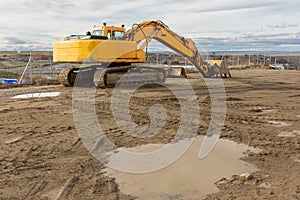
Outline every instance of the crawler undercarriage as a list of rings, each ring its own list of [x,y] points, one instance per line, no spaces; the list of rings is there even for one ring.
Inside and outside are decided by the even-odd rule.
[[[139,66],[133,65],[117,66],[108,66],[108,67],[103,64],[76,65],[72,64],[61,71],[59,75],[59,81],[65,86],[71,87],[75,85],[80,86],[94,86],[98,88],[109,88],[113,87],[118,84],[128,84],[145,83],[143,84],[152,83],[161,83],[165,82],[166,78],[166,74],[165,69],[156,67]]]

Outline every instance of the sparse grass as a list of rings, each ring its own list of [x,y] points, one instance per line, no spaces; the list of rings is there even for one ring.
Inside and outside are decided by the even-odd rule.
[[[33,75],[32,79],[33,81],[33,85],[55,85],[60,84],[58,80],[53,80],[47,79],[43,77],[40,75]],[[29,79],[28,77],[27,80]]]
[[[250,66],[246,65],[233,65],[228,67],[230,68],[228,69],[241,70],[242,70],[250,68]]]
[[[11,69],[11,68],[24,67],[27,65],[27,62],[17,61],[1,61],[0,63],[0,67],[7,67]],[[49,61],[39,61],[37,62],[32,62],[32,64],[31,64],[33,68],[37,68],[42,67],[49,66]]]
[[[0,71],[0,78],[6,78],[15,79],[19,79],[19,75],[15,73],[4,71]]]
[[[0,63],[0,67],[16,68],[17,67],[25,67],[27,63],[28,62],[16,61],[3,61]]]
[[[32,78],[32,85],[56,85],[60,84],[58,80],[51,80],[44,78],[40,75],[33,75]],[[28,80],[24,83],[18,84],[6,84],[0,83],[0,89],[12,88],[17,87],[27,87],[31,84],[28,82],[29,78],[28,75],[24,75],[26,76],[22,79],[24,79]],[[0,78],[18,79],[20,78],[20,75],[16,74],[11,72],[3,71],[0,70]]]

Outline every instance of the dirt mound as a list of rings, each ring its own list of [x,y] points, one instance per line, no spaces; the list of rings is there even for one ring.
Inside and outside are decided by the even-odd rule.
[[[0,89],[1,104],[0,109],[0,137],[0,193],[1,199],[134,199],[130,195],[123,194],[113,178],[109,178],[103,171],[104,165],[89,154],[82,144],[74,124],[72,112],[72,88],[66,88],[59,85],[50,86],[34,86],[22,88]],[[222,131],[222,138],[231,140],[261,149],[261,153],[250,153],[245,160],[258,167],[259,171],[251,174],[251,178],[241,178],[234,176],[230,179],[224,179],[217,184],[220,192],[207,196],[207,199],[299,199],[300,193],[300,165],[299,161],[300,149],[300,138],[298,134],[293,134],[293,137],[286,137],[287,133],[299,133],[300,127],[300,109],[299,84],[300,74],[296,71],[245,70],[232,72],[233,79],[224,79],[227,98],[227,109],[225,125]],[[96,97],[96,110],[98,119],[107,135],[117,146],[130,148],[145,144],[169,143],[172,139],[180,123],[180,107],[174,94],[164,87],[154,87],[148,86],[139,89],[130,100],[130,113],[134,122],[140,125],[148,124],[150,119],[148,113],[150,106],[158,103],[164,106],[168,115],[165,126],[161,133],[149,138],[136,138],[128,135],[121,131],[113,120],[110,107],[112,90],[97,90]],[[211,111],[209,95],[204,83],[196,73],[189,80],[197,93],[201,114],[200,126],[197,133],[205,136],[209,124]],[[54,97],[19,99],[10,99],[14,95],[37,92],[54,92],[60,92],[60,96]],[[274,126],[269,121],[285,122],[289,126]],[[170,80],[166,84],[176,84]],[[206,173],[214,173],[212,170]]]

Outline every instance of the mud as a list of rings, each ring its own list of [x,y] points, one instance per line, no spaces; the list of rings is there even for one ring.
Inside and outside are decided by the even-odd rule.
[[[0,199],[133,199],[134,197],[124,193],[116,180],[105,173],[105,166],[89,154],[82,144],[74,125],[72,113],[72,89],[59,86],[43,86],[37,87],[4,89],[0,90],[0,136]],[[300,137],[298,133],[300,129],[300,82],[300,73],[295,71],[244,70],[242,71],[232,71],[233,78],[224,80],[226,90],[227,108],[226,119],[221,137],[238,143],[242,143],[260,149],[260,153],[250,153],[242,159],[257,167],[258,171],[252,173],[246,178],[241,177],[237,174],[226,176],[218,180],[216,193],[209,194],[204,198],[211,199],[300,199]],[[130,100],[130,113],[134,122],[140,125],[148,124],[150,120],[148,112],[151,105],[160,104],[165,108],[167,116],[165,127],[159,134],[149,138],[136,138],[128,135],[121,131],[114,121],[110,108],[111,89],[96,91],[96,108],[97,116],[108,138],[120,147],[129,148],[147,144],[162,144],[171,142],[180,124],[180,107],[176,98],[169,90],[161,86],[149,85],[138,90]],[[206,134],[210,119],[211,108],[209,95],[204,83],[197,74],[189,74],[189,80],[194,88],[198,98],[201,114],[200,125],[197,132],[200,136]],[[50,92],[60,92],[60,96],[52,97],[21,99],[10,98],[20,94]],[[176,188],[181,176],[174,176],[174,182],[167,182],[168,187]],[[189,188],[194,187],[192,178],[185,181],[184,187]],[[179,195],[175,197],[166,195],[160,199],[185,199]],[[277,126],[268,122],[284,122],[290,126]],[[291,133],[293,137],[283,137],[282,133]],[[171,79],[166,84],[175,84],[177,79]],[[191,199],[203,199],[196,193]],[[208,170],[207,174],[214,174],[214,170]]]
[[[171,165],[159,170],[153,172],[138,174],[128,173],[115,170],[108,168],[104,170],[109,177],[115,178],[116,183],[118,184],[121,192],[135,197],[138,199],[184,199],[203,198],[208,194],[217,192],[218,190],[216,183],[223,178],[230,179],[232,175],[240,175],[257,171],[256,167],[240,159],[241,157],[245,157],[246,153],[253,152],[259,153],[259,149],[250,148],[243,144],[238,144],[229,140],[220,139],[211,153],[206,157],[202,159],[199,159],[199,148],[203,141],[203,136],[199,136],[193,139],[193,143],[183,155],[175,162]],[[133,148],[127,148],[126,151],[145,153],[154,151],[163,147],[163,145],[153,145],[149,144]],[[123,155],[119,153],[116,153],[109,157],[109,162],[117,162],[123,159]],[[152,164],[145,161],[145,163],[139,163],[139,166],[145,164]],[[131,163],[127,163],[129,166]]]
[[[21,99],[36,98],[51,97],[55,97],[60,95],[60,92],[44,92],[40,93],[34,93],[22,94],[11,97],[12,98],[17,99]]]

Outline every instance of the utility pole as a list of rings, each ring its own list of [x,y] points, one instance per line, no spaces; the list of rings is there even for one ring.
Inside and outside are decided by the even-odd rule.
[[[206,60],[210,59],[209,58],[209,50],[208,48],[207,57],[206,55]]]
[[[54,67],[53,69],[52,59],[50,55],[49,61],[51,74],[52,74],[52,79],[54,79]]]
[[[30,64],[29,62],[30,70],[30,84],[32,84],[32,63],[31,65],[32,57],[32,52],[30,49]]]
[[[248,58],[249,57],[248,64],[250,67],[251,61],[251,56],[249,52]]]
[[[18,82],[20,84],[22,81],[26,71],[29,65],[30,69],[30,84],[32,84],[32,76],[31,63],[32,59],[31,50],[30,51],[30,56],[26,66],[25,67],[23,72]],[[19,51],[18,53],[20,53]]]

